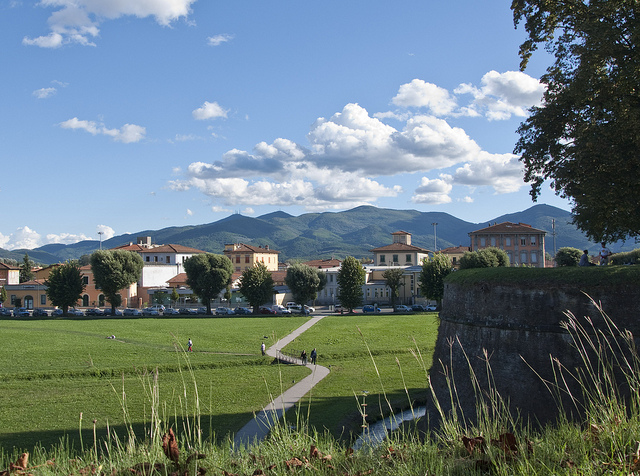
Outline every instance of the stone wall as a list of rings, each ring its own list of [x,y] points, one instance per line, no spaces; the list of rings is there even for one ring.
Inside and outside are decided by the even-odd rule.
[[[558,403],[543,380],[554,381],[552,358],[556,358],[568,369],[574,370],[580,363],[580,359],[572,344],[571,336],[559,325],[568,319],[564,312],[569,311],[584,323],[583,316],[590,316],[596,328],[605,329],[605,321],[588,296],[601,303],[603,309],[620,329],[628,329],[636,336],[640,336],[640,289],[636,286],[596,286],[580,289],[573,285],[538,285],[534,288],[525,288],[518,284],[486,282],[469,284],[447,283],[440,315],[441,322],[430,375],[432,387],[445,411],[451,411],[449,388],[443,368],[453,372],[457,398],[465,417],[472,421],[476,419],[476,395],[478,391],[470,377],[472,368],[484,395],[491,388],[495,388],[504,400],[508,400],[513,414],[519,413],[533,423],[543,423],[554,420],[558,413]],[[565,410],[578,416],[580,412],[566,397],[563,403]],[[578,385],[571,385],[573,393],[579,396]],[[437,415],[432,408],[429,413],[432,421]],[[487,355],[491,373],[487,373]],[[494,385],[487,384],[493,378]]]

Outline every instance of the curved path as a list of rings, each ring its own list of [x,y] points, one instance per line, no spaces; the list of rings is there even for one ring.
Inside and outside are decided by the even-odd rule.
[[[313,371],[312,373],[277,397],[260,411],[254,418],[236,433],[234,440],[234,446],[246,446],[251,443],[261,440],[268,434],[272,426],[276,424],[286,411],[292,407],[319,382],[329,374],[329,369],[320,365],[314,365],[309,363],[305,366]],[[280,350],[319,321],[326,316],[318,316],[312,318],[300,327],[285,337],[279,340],[266,350],[267,355],[277,358]],[[301,359],[296,358],[287,358],[297,365],[302,365]]]

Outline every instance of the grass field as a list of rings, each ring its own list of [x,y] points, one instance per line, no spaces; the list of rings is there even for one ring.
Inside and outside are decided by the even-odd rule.
[[[9,449],[15,447],[28,449],[40,441],[46,448],[66,436],[77,444],[82,426],[82,440],[92,439],[94,420],[99,438],[109,429],[123,435],[129,426],[140,432],[149,423],[153,396],[153,378],[157,370],[161,419],[175,426],[192,425],[192,419],[199,415],[205,437],[215,434],[217,441],[236,431],[273,397],[308,374],[308,370],[299,366],[271,365],[271,359],[260,355],[260,343],[264,340],[268,346],[306,321],[305,317],[281,318],[116,319],[0,321],[0,329],[5,344],[0,363],[0,448]],[[369,391],[373,401],[382,392],[382,381],[387,395],[397,405],[406,407],[409,401],[395,359],[399,358],[411,400],[424,398],[427,377],[409,351],[415,338],[422,353],[430,359],[437,330],[435,314],[405,316],[328,316],[288,347],[295,353],[297,348],[318,348],[320,364],[331,367],[331,373],[313,392],[301,405],[302,412],[309,415],[310,424],[337,434],[353,429],[359,418],[354,392]],[[370,347],[381,375],[379,380],[366,346]],[[194,353],[184,352],[188,338],[194,341]]]

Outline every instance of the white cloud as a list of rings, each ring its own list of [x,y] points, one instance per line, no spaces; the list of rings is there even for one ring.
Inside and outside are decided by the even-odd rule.
[[[23,249],[31,249],[42,246],[41,235],[27,226],[19,227],[15,232],[8,235],[9,236],[2,235],[0,239],[2,243],[2,247],[8,250]]]
[[[41,246],[44,244],[71,244],[76,243],[80,241],[87,240],[92,239],[83,234],[77,234],[64,233],[60,234],[46,234],[46,243],[41,244],[36,246]]]
[[[481,111],[478,102],[463,108],[456,107],[456,100],[443,89],[423,81],[415,80],[401,87],[393,103],[408,107],[427,107],[433,114],[424,114],[387,112],[371,114],[363,107],[352,102],[328,118],[320,117],[312,125],[307,135],[308,145],[302,145],[284,138],[278,138],[271,143],[260,142],[250,151],[231,149],[212,162],[194,161],[183,171],[177,171],[182,177],[169,183],[169,188],[177,191],[198,190],[212,200],[214,212],[241,205],[299,206],[309,211],[348,208],[363,204],[370,204],[383,197],[393,197],[404,192],[400,181],[403,174],[424,174],[420,185],[411,198],[416,203],[443,204],[452,202],[451,195],[455,186],[490,187],[497,193],[515,192],[524,186],[522,168],[517,157],[511,154],[493,154],[483,150],[462,128],[455,127],[435,114],[458,116],[482,113],[492,119],[497,109],[489,104]],[[524,105],[536,95],[526,93],[526,84],[534,89],[531,77],[489,74],[483,77],[487,97],[500,95],[506,103]],[[209,102],[193,113],[204,118],[217,114],[207,111]],[[385,123],[380,119],[393,119],[399,122],[397,127]],[[427,173],[441,171],[439,178],[431,178]],[[459,200],[471,202],[471,195]]]
[[[508,120],[513,115],[526,118],[528,109],[541,104],[545,86],[536,79],[524,73],[516,71],[509,71],[501,74],[495,71],[490,71],[481,78],[481,87],[476,87],[470,84],[461,84],[455,91],[456,95],[471,94],[474,99],[466,110],[468,115],[484,114],[490,120]]]
[[[228,34],[221,34],[210,37],[207,38],[207,44],[214,47],[218,46],[226,42],[228,42],[234,38],[234,35]]]
[[[194,212],[190,209],[187,209],[186,212],[187,216],[193,216]]]
[[[93,121],[80,120],[76,117],[75,117],[59,124],[62,128],[75,130],[77,129],[84,130],[93,135],[106,135],[113,138],[116,141],[126,143],[131,143],[138,142],[144,138],[146,133],[146,129],[145,127],[133,124],[126,124],[119,129],[108,129],[103,124],[99,124]]]
[[[447,179],[429,179],[426,177],[422,177],[420,186],[416,189],[412,200],[414,203],[441,204],[450,203],[452,200],[449,195],[453,188]]]
[[[453,99],[447,90],[436,85],[419,79],[415,79],[408,83],[404,84],[400,86],[398,93],[392,100],[394,104],[404,107],[425,107],[434,115],[438,116],[449,115],[456,109],[457,105],[455,99]]]
[[[203,120],[220,118],[221,117],[226,118],[229,111],[223,108],[216,102],[211,102],[205,101],[203,105],[199,108],[192,111],[193,117],[197,120]]]
[[[33,95],[39,99],[45,99],[50,97],[56,94],[57,90],[57,89],[53,87],[48,87],[50,88],[43,88],[33,91]]]
[[[96,233],[101,233],[102,231],[102,238],[103,240],[107,240],[113,238],[115,235],[115,231],[110,227],[106,225],[98,225],[96,229]]]
[[[99,24],[106,20],[112,20],[125,16],[134,16],[139,18],[154,17],[157,23],[163,26],[167,26],[177,19],[188,16],[191,5],[197,0],[41,0],[38,5],[47,8],[54,8],[48,21],[51,32],[47,35],[34,38],[24,37],[23,44],[37,46],[45,48],[57,48],[63,45],[74,43],[87,46],[96,46],[91,40],[99,35]]]
[[[244,209],[240,212],[244,215],[253,215],[255,214],[255,210],[253,208],[249,207],[248,207]]]

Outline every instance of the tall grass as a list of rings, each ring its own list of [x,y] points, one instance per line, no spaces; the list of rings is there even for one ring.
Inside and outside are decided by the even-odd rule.
[[[497,392],[487,354],[483,368],[489,384],[481,388],[479,376],[468,366],[476,397],[475,418],[469,418],[457,404],[456,381],[463,375],[453,374],[450,366],[441,365],[448,378],[450,401],[453,411],[445,413],[434,394],[435,407],[440,409],[441,426],[428,433],[419,433],[413,424],[391,434],[384,444],[353,452],[345,442],[308,424],[309,407],[302,403],[297,407],[295,426],[282,419],[262,443],[233,450],[230,444],[203,439],[199,391],[186,391],[187,387],[198,387],[188,365],[189,356],[182,351],[180,358],[186,359],[183,394],[174,409],[160,401],[162,381],[157,372],[146,373],[140,380],[146,389],[149,420],[142,435],[137,435],[131,425],[128,434],[120,436],[110,432],[104,440],[84,441],[84,447],[78,450],[64,442],[50,449],[37,448],[31,453],[27,470],[33,474],[205,474],[234,474],[395,475],[476,475],[637,474],[640,470],[640,361],[633,337],[628,331],[621,329],[600,309],[604,326],[599,326],[589,319],[577,319],[569,313],[564,326],[581,358],[581,367],[574,371],[555,359],[556,380],[548,383],[550,390],[570,399],[571,405],[583,415],[583,420],[571,420],[565,410],[555,424],[539,428],[529,427],[509,411],[509,403]],[[172,459],[162,447],[170,429],[175,431],[178,456]],[[417,345],[412,354],[428,381],[429,363]],[[360,408],[363,424],[367,424],[367,396],[357,395],[354,407]],[[0,470],[18,461],[20,454],[1,452]],[[128,420],[125,393],[121,397],[124,421]],[[372,366],[377,367],[374,352],[369,351]],[[450,346],[461,344],[453,339]]]

